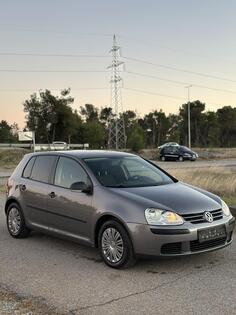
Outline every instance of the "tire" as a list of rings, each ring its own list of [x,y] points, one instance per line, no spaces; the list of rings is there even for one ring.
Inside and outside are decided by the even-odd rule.
[[[115,220],[109,220],[102,225],[99,231],[98,238],[98,246],[100,254],[105,263],[110,267],[118,269],[121,268],[127,268],[135,264],[136,259],[134,255],[132,243],[127,232],[121,224]],[[117,241],[117,245],[115,244]]]
[[[26,226],[25,223],[25,221],[23,213],[20,207],[17,203],[12,203],[8,206],[7,213],[7,227],[10,235],[14,238],[25,238],[29,235],[30,231]]]
[[[161,161],[165,161],[166,160],[164,155],[163,157],[162,155],[161,160]]]
[[[184,160],[183,156],[179,156],[178,160],[181,162],[185,161]]]

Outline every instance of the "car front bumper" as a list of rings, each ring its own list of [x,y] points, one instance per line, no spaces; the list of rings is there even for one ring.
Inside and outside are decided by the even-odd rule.
[[[228,246],[232,241],[233,232],[235,223],[234,217],[230,216],[211,223],[193,224],[189,222],[185,222],[182,226],[160,227],[145,224],[129,223],[127,224],[133,244],[134,250],[136,255],[155,256],[177,256],[195,254],[215,250]],[[217,227],[222,225],[225,226],[226,236],[215,239],[202,242],[199,242],[198,237],[198,231],[204,229]]]

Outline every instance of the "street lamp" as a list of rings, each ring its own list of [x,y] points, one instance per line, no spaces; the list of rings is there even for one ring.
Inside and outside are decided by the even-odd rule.
[[[189,85],[185,87],[188,89],[188,146],[191,150],[191,122],[190,117],[191,119],[190,112],[190,89],[192,86],[193,85]]]

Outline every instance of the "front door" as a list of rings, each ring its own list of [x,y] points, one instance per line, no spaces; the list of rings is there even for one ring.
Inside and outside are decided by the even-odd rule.
[[[94,210],[92,206],[92,195],[79,191],[71,190],[70,188],[73,183],[78,182],[83,182],[88,183],[90,180],[86,172],[78,162],[72,158],[64,157],[60,157],[56,168],[54,180],[54,184],[49,186],[50,194],[49,192],[50,197],[48,203],[48,224],[51,229],[57,232],[73,237],[78,238],[86,242],[90,239],[92,227],[90,223],[94,213]]]

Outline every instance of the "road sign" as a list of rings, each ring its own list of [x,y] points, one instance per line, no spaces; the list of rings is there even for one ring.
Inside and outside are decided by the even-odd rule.
[[[32,141],[34,136],[34,132],[30,131],[19,131],[18,133],[18,137],[19,141]]]
[[[35,152],[35,132],[33,131],[19,131],[18,133],[18,137],[19,141],[32,141],[33,143],[33,147]]]

